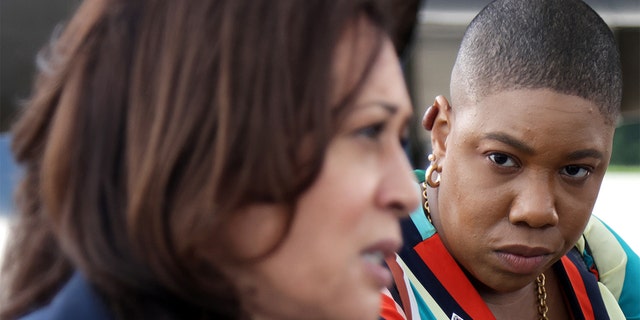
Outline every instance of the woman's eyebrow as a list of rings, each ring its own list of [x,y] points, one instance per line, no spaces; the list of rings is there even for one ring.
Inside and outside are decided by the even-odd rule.
[[[535,150],[532,147],[512,136],[502,132],[491,132],[484,135],[483,139],[495,140],[508,145],[522,152],[530,155],[535,154]]]
[[[568,159],[573,160],[578,160],[586,158],[604,159],[603,153],[597,150],[593,149],[584,149],[582,150],[578,150],[573,152],[568,155]]]
[[[486,139],[495,140],[508,145],[522,152],[529,154],[535,154],[535,150],[524,142],[514,137],[502,132],[492,132],[487,134],[482,138]],[[588,158],[603,159],[604,157],[603,153],[595,149],[583,149],[571,152],[567,157],[570,160],[578,160]]]
[[[372,100],[374,101],[370,101],[362,103],[357,105],[356,108],[357,109],[374,106],[380,107],[387,112],[392,115],[397,113],[400,108],[396,105],[392,103],[379,100]]]

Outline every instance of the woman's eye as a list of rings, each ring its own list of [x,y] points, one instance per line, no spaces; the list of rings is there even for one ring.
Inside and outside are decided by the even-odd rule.
[[[517,167],[517,163],[511,157],[501,153],[493,153],[488,155],[489,160],[498,165],[498,166],[507,167]]]
[[[409,137],[406,135],[402,135],[399,140],[402,147],[404,149],[408,146],[409,142]]]
[[[561,173],[570,177],[575,178],[583,178],[589,175],[591,172],[589,169],[581,166],[575,165],[571,165],[564,167],[561,171]]]
[[[379,137],[384,130],[384,123],[376,123],[376,124],[365,127],[358,130],[357,133],[368,138],[375,139]]]

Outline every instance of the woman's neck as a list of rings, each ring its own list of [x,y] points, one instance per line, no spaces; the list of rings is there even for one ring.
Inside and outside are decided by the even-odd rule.
[[[502,293],[492,292],[488,290],[478,290],[482,298],[497,319],[513,319],[513,315],[518,315],[518,319],[539,319],[538,308],[538,302],[536,296],[536,287],[535,283],[532,283],[516,291],[507,293]]]
[[[474,283],[480,295],[494,315],[498,320],[507,319],[514,319],[514,314],[519,319],[541,319],[538,310],[539,302],[537,296],[537,286],[534,280],[522,289],[508,293],[499,293],[480,287]],[[571,319],[569,310],[566,305],[564,294],[554,270],[550,269],[545,272],[546,280],[545,290],[547,294],[546,301],[548,308],[547,316],[551,319]]]

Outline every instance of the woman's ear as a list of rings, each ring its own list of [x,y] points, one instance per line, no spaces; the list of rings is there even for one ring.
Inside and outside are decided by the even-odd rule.
[[[426,111],[422,121],[424,128],[431,131],[431,142],[433,153],[436,157],[436,159],[440,159],[444,157],[446,153],[446,141],[450,131],[452,111],[448,101],[443,95],[437,96],[433,105]]]
[[[424,114],[422,120],[422,125],[425,130],[430,131],[432,130],[435,119],[439,112],[439,107],[435,104],[437,104],[437,102],[433,102],[435,103],[427,109]]]

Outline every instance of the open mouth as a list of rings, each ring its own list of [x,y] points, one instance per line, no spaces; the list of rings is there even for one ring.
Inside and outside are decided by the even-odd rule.
[[[395,257],[395,252],[400,246],[400,244],[392,241],[382,241],[375,245],[370,247],[361,253],[361,259],[364,265],[365,272],[374,282],[379,289],[390,286],[393,281],[392,276],[389,270],[386,266],[384,262],[386,258]]]

